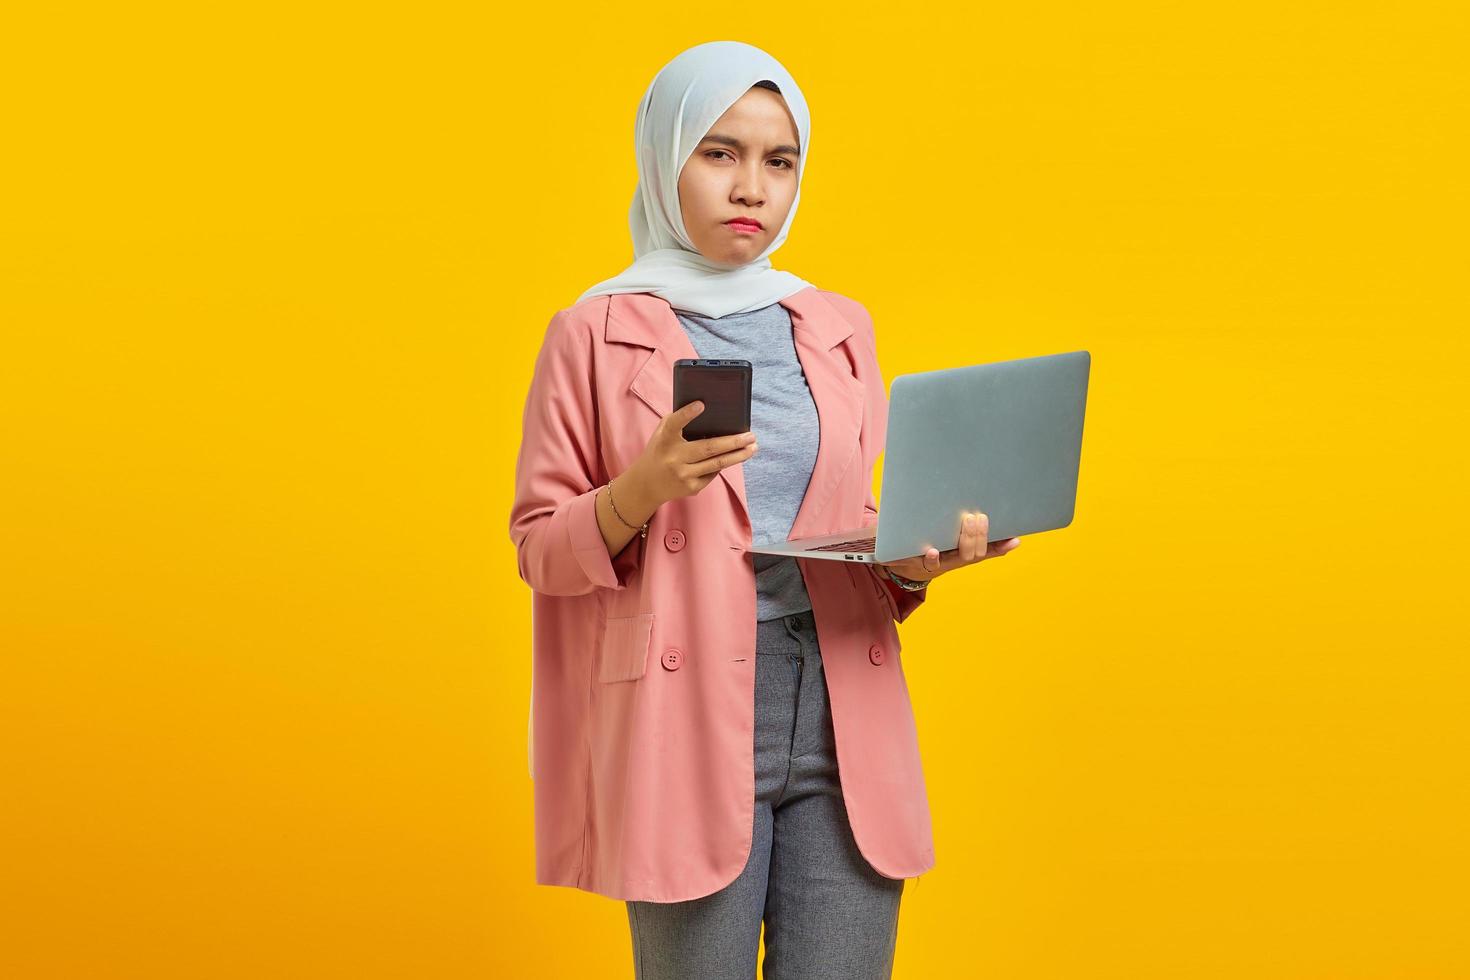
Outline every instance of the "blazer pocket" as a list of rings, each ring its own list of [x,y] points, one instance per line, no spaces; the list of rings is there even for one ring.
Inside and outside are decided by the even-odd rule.
[[[598,677],[601,682],[607,683],[639,679],[645,673],[654,617],[654,613],[643,613],[632,616],[607,618],[603,634]]]

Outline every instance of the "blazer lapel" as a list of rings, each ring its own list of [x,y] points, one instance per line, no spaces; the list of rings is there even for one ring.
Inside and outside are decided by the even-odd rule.
[[[844,529],[824,520],[824,512],[847,470],[858,455],[865,394],[862,382],[854,376],[850,362],[840,346],[852,336],[852,326],[811,286],[779,301],[791,314],[795,349],[819,415],[819,448],[810,481],[787,539]],[[676,359],[699,357],[669,303],[650,293],[611,294],[604,339],[648,348],[652,351],[628,380],[626,388],[660,417],[672,411],[672,373]],[[742,463],[722,469],[718,474],[734,498],[737,508],[748,525],[750,520]]]

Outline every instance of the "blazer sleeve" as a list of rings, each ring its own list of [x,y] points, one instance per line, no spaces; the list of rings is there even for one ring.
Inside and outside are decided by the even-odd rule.
[[[597,434],[596,394],[593,380],[592,331],[565,309],[553,315],[540,348],[523,411],[523,435],[516,462],[515,495],[509,522],[510,536],[517,549],[519,576],[537,593],[560,596],[586,595],[599,588],[624,589],[642,556],[636,537],[615,559],[610,556],[597,522],[596,498],[603,485]]]
[[[888,398],[876,351],[875,330],[871,316],[863,305],[847,297],[847,302],[856,333],[861,339],[861,360],[859,374],[865,385],[866,393],[863,426],[864,464],[869,473],[885,446],[888,414]],[[901,623],[926,600],[928,589],[909,591],[901,588],[881,573],[874,564],[865,564],[868,571],[878,583],[894,620]],[[875,526],[878,521],[878,506],[870,482],[865,507],[863,526]]]

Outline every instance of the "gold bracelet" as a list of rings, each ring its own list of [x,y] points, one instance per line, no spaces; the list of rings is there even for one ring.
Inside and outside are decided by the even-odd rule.
[[[632,524],[623,519],[616,507],[612,494],[610,480],[606,485],[607,492],[610,504],[619,520],[627,526],[636,530],[640,530],[640,537],[646,538],[649,525],[649,522],[644,522],[641,526]]]

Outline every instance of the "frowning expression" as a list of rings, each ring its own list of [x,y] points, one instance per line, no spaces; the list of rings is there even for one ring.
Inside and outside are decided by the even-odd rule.
[[[796,196],[800,148],[795,122],[780,93],[759,86],[751,88],[712,125],[682,168],[678,186],[682,219],[690,240],[704,257],[723,266],[738,267],[760,255],[779,232]],[[751,225],[731,219],[750,219]]]

